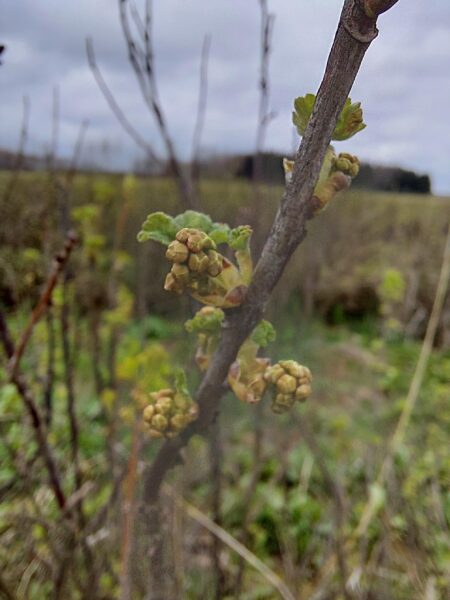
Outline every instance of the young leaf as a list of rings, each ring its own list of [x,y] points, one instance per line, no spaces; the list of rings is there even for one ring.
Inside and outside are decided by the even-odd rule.
[[[332,140],[341,141],[348,139],[366,127],[363,121],[363,112],[361,107],[361,103],[352,103],[350,98],[348,98],[340,115],[332,136]],[[293,122],[297,129],[299,135],[303,136],[314,108],[316,97],[314,94],[306,94],[305,96],[296,98],[294,102],[294,111],[292,115]]]
[[[266,320],[262,320],[256,327],[253,332],[251,336],[251,340],[256,343],[260,347],[265,347],[276,339],[276,332],[273,326],[270,322]]]
[[[366,127],[366,125],[363,121],[363,113],[360,102],[352,104],[351,99],[348,98],[340,115],[336,126],[333,133],[333,140],[340,141],[348,139]]]
[[[227,243],[229,238],[230,232],[230,228],[227,224],[223,223],[213,223],[212,228],[208,233],[211,238],[216,244],[220,244]]]
[[[295,99],[294,104],[295,109],[292,115],[293,122],[297,129],[299,135],[303,136],[305,132],[308,123],[313,110],[316,98],[315,94],[307,94],[303,97],[299,97]]]
[[[175,238],[178,228],[173,217],[170,216],[162,212],[156,212],[148,215],[147,220],[143,223],[141,231],[138,234],[137,238],[140,243],[148,240],[153,240],[164,245],[169,245]]]
[[[231,230],[229,236],[229,240],[228,242],[231,248],[235,250],[245,250],[248,246],[252,231],[251,227],[247,225],[243,225]]]
[[[188,210],[174,218],[174,222],[177,228],[177,231],[184,228],[191,228],[198,229],[208,234],[212,228],[213,224],[211,219],[208,215],[192,210]]]

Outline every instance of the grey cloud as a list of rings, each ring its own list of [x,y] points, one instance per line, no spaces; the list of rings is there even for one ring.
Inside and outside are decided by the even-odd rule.
[[[80,122],[88,117],[91,123],[88,138],[91,150],[104,139],[110,139],[117,152],[115,159],[110,152],[110,164],[128,164],[138,153],[109,112],[86,64],[84,42],[86,35],[93,35],[99,63],[109,84],[132,121],[151,140],[158,140],[154,124],[144,106],[127,60],[115,0],[82,0],[72,3],[55,0],[4,0],[0,37],[9,47],[0,71],[0,146],[15,147],[20,125],[21,97],[28,93],[32,102],[30,149],[40,149],[47,143],[50,135],[52,86],[58,84],[61,91],[61,152],[67,155],[73,145]],[[345,147],[366,159],[384,163],[392,162],[432,173],[436,191],[450,193],[450,170],[446,167],[450,150],[450,119],[448,115],[450,100],[450,4],[445,0],[426,3],[421,0],[409,0],[396,6],[380,19],[381,35],[370,48],[351,95],[363,102],[368,126],[364,133],[346,143]],[[251,151],[254,144],[258,96],[259,24],[257,0],[155,0],[154,24],[156,65],[161,95],[172,133],[182,157],[189,156],[197,99],[200,49],[204,35],[209,32],[212,36],[209,76],[209,96],[203,147],[212,151]],[[278,116],[270,124],[266,147],[288,152],[292,142],[291,110],[293,97],[316,89],[319,84],[340,11],[342,0],[269,0],[270,10],[276,14],[273,50],[271,58],[271,106]]]

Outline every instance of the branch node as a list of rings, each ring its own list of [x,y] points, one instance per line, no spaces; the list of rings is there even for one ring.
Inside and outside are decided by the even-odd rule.
[[[370,16],[365,9],[366,5],[363,0],[358,0],[349,4],[344,9],[341,20],[341,24],[350,36],[357,41],[364,44],[370,44],[377,36],[379,32],[376,26],[376,19]]]

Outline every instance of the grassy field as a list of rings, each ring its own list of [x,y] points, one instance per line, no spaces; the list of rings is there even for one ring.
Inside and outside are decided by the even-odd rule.
[[[375,483],[390,440],[397,426],[416,365],[435,291],[450,214],[450,199],[355,192],[340,198],[311,225],[307,238],[288,267],[267,311],[278,337],[268,350],[273,359],[292,358],[312,368],[315,390],[308,402],[285,416],[271,413],[268,398],[256,407],[241,403],[229,392],[222,401],[222,411],[210,438],[193,438],[184,455],[184,464],[172,472],[159,510],[163,543],[162,583],[167,598],[234,598],[268,600],[280,597],[266,569],[274,571],[296,598],[395,600],[446,598],[449,591],[450,460],[448,455],[450,376],[449,299],[415,410],[383,486]],[[185,366],[192,392],[199,380],[193,359],[193,342],[182,327],[192,308],[189,302],[172,298],[161,289],[167,267],[160,246],[136,243],[136,234],[148,211],[179,211],[170,180],[78,175],[64,197],[56,180],[46,174],[23,174],[14,186],[7,202],[0,200],[0,298],[13,338],[18,340],[45,280],[52,254],[61,245],[61,228],[68,213],[82,240],[69,264],[65,280],[56,288],[51,309],[36,327],[22,362],[23,374],[43,415],[51,411],[48,435],[68,496],[81,491],[83,514],[74,535],[53,499],[21,398],[7,376],[5,360],[0,366],[0,584],[15,598],[65,598],[87,598],[86,581],[95,576],[95,598],[116,599],[130,585],[130,599],[143,598],[149,575],[149,540],[138,514],[142,471],[160,446],[140,429],[141,416],[132,390],[165,388],[175,365]],[[230,224],[251,223],[255,230],[255,250],[262,244],[283,190],[265,187],[256,199],[250,185],[240,181],[205,181],[200,191],[205,212]],[[266,572],[257,570],[195,520],[187,504],[174,501],[174,494],[210,517],[264,563]],[[68,401],[72,392],[79,429],[79,471],[74,468]],[[357,528],[368,501],[375,507],[373,520],[362,533]],[[0,174],[0,198],[5,197],[12,175]],[[64,342],[69,344],[70,360],[64,354]],[[344,574],[349,583],[345,592],[341,582]]]

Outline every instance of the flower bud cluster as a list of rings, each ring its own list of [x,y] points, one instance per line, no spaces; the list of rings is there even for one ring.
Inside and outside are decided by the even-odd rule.
[[[179,391],[168,388],[149,394],[150,398],[150,402],[143,411],[143,418],[152,437],[162,437],[171,438],[175,436],[184,429],[190,423],[195,420],[198,414],[198,406],[190,396]]]
[[[358,175],[360,166],[359,159],[355,156],[348,153],[340,153],[335,160],[334,165],[334,170],[342,172],[352,178],[354,178]]]
[[[188,287],[199,288],[207,286],[208,277],[216,277],[222,272],[222,257],[216,250],[216,243],[205,233],[195,228],[183,228],[176,235],[176,239],[169,244],[166,253],[166,257],[173,265],[165,280],[164,289],[180,294]]]
[[[274,365],[267,368],[264,375],[264,379],[273,389],[272,410],[276,413],[283,413],[290,409],[296,401],[301,402],[305,401],[312,391],[311,387],[312,375],[309,369],[292,360],[280,361]]]

